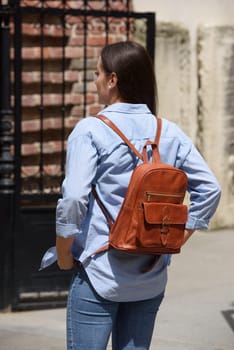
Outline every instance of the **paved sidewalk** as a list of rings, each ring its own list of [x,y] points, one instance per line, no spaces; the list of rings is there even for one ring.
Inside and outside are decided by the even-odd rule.
[[[198,232],[191,238],[183,249],[182,254],[174,256],[169,271],[169,281],[165,299],[158,316],[152,343],[151,350],[234,350],[234,230],[225,230],[213,231],[208,233]],[[0,314],[0,350],[65,350],[65,309],[48,310]]]

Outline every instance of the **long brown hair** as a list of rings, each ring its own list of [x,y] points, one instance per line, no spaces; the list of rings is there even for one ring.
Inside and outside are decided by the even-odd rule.
[[[115,72],[117,76],[118,80],[117,86],[121,97],[123,100],[129,103],[145,103],[153,114],[157,114],[157,103],[158,99],[157,92],[157,87],[155,74],[151,58],[143,46],[135,42],[129,41],[124,42],[118,42],[113,44],[107,45],[102,49],[101,54],[102,65],[105,72],[110,73]]]

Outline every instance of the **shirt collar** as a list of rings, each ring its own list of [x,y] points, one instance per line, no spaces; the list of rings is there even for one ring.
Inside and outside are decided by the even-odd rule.
[[[118,102],[120,103],[115,103],[106,107],[101,111],[97,114],[101,114],[107,112],[116,112],[134,114],[145,114],[147,113],[152,114],[146,104],[136,104],[126,103]]]

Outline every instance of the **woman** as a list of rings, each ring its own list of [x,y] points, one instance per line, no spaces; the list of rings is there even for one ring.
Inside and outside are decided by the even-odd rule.
[[[95,254],[96,250],[108,243],[108,224],[91,191],[92,184],[95,185],[99,196],[112,218],[116,218],[125,194],[132,171],[140,161],[117,135],[101,121],[94,117],[84,118],[75,128],[68,139],[67,154],[66,175],[62,188],[63,198],[59,200],[57,207],[56,224],[58,265],[62,269],[70,269],[76,266],[73,280],[70,289],[67,308],[67,350],[106,349],[109,337],[112,332],[112,346],[113,350],[149,349],[156,315],[163,298],[167,279],[167,267],[170,257],[164,254],[148,272],[142,273],[142,267],[149,265],[152,255],[131,255],[112,249],[106,252]],[[156,132],[156,100],[157,92],[154,71],[150,58],[143,47],[133,42],[120,42],[104,47],[98,60],[95,82],[100,102],[108,106],[99,113],[107,116],[126,136],[140,152],[147,139],[153,140]],[[162,161],[182,169],[188,176],[188,189],[191,201],[188,220],[184,234],[184,243],[196,229],[206,229],[210,220],[216,209],[220,196],[220,187],[209,168],[188,137],[173,123],[163,119],[163,124],[159,147]]]

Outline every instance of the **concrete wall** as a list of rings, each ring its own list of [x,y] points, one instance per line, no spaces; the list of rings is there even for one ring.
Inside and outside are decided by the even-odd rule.
[[[156,52],[156,70],[159,92],[159,114],[178,123],[181,127],[193,140],[199,148],[217,177],[222,187],[223,193],[220,205],[211,225],[212,228],[217,227],[234,226],[234,149],[233,145],[234,127],[234,105],[233,101],[234,93],[234,4],[233,0],[215,1],[216,0],[192,1],[178,0],[174,2],[167,0],[148,0],[147,4],[139,0],[133,0],[134,10],[140,12],[152,11],[157,13]]]
[[[234,122],[234,26],[224,26],[216,27],[205,26],[199,28],[198,44],[198,75],[200,84],[198,89],[199,105],[198,115],[200,124],[200,143],[203,154],[210,164],[222,185],[223,191],[221,205],[215,219],[215,223],[219,226],[229,226],[233,225],[234,219]]]
[[[156,70],[158,87],[159,103],[159,115],[164,116],[178,123],[183,129],[183,130],[191,136],[195,136],[195,129],[191,127],[194,124],[190,122],[191,114],[191,95],[190,82],[191,70],[190,51],[189,46],[190,44],[189,31],[180,26],[169,23],[160,23],[157,25],[156,48]]]

